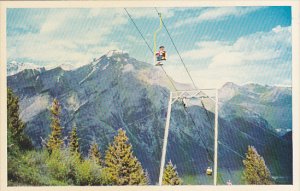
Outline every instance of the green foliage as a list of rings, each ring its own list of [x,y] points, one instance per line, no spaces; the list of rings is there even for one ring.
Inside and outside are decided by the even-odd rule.
[[[19,115],[19,98],[16,96],[14,94],[11,89],[8,88],[7,93],[7,108],[8,122],[8,126],[11,130],[12,128],[12,136],[14,137],[22,133],[25,127],[24,123],[20,120]]]
[[[21,119],[20,120],[19,112],[20,114],[19,107],[19,97],[15,96],[11,89],[7,88],[7,117],[8,137],[8,143],[9,141],[8,148],[8,152],[13,144],[18,147],[22,150],[26,150],[31,149],[33,148],[32,144],[30,140],[24,133],[25,125]]]
[[[83,162],[76,166],[76,172],[75,181],[76,185],[108,185],[112,184],[112,183],[109,178],[109,177],[104,169],[92,160],[84,160]]]
[[[57,99],[54,99],[50,111],[51,109],[51,116],[52,114],[51,123],[51,129],[52,131],[50,135],[49,134],[49,139],[47,143],[47,148],[50,152],[50,153],[54,150],[56,150],[62,147],[63,143],[62,136],[62,128],[60,124],[60,119],[61,108],[59,103]]]
[[[54,151],[53,149],[51,155],[47,158],[46,162],[48,169],[48,173],[50,173],[53,178],[66,182],[69,184],[74,184],[74,182],[76,178],[76,168],[81,162],[80,157],[81,156],[72,154],[68,149],[55,149]]]
[[[248,151],[246,154],[246,159],[242,161],[245,167],[243,173],[243,178],[247,184],[266,185],[273,184],[271,174],[264,161],[263,157],[261,157],[253,146],[248,146]]]
[[[107,172],[109,173],[114,184],[119,185],[143,185],[148,184],[147,180],[148,181],[140,162],[138,160],[133,154],[132,150],[132,146],[128,142],[128,138],[123,130],[119,129],[118,134],[114,139],[113,143],[109,145],[108,149],[105,156],[105,163]]]
[[[69,146],[70,152],[74,154],[79,154],[80,156],[79,143],[79,139],[77,135],[77,131],[76,127],[74,127],[71,132],[70,135],[70,139]]]
[[[35,169],[30,168],[27,167],[26,162],[22,157],[23,152],[27,150],[32,149],[32,144],[28,137],[24,133],[25,125],[22,121],[19,116],[19,101],[18,97],[14,95],[11,89],[8,89],[7,92],[7,152],[7,167],[8,183],[15,182],[26,182],[36,184],[40,184],[35,177],[36,173]]]
[[[92,178],[96,176],[92,176],[92,168],[93,168],[92,164],[89,160],[85,160],[77,166],[76,167],[76,173],[75,177],[76,181],[76,184],[81,185],[92,185],[92,181],[94,183],[98,181],[96,180],[92,180],[94,179]],[[93,166],[96,167],[97,169],[97,166]]]
[[[52,150],[52,152],[50,156],[46,161],[47,166],[49,167],[49,171],[52,176],[56,179],[67,181],[67,177],[69,169],[69,164],[67,164],[71,161],[65,161],[65,157],[63,155],[62,151],[58,149],[54,149],[56,150]]]
[[[166,166],[164,170],[163,177],[163,185],[182,185],[183,182],[179,176],[177,171],[176,170],[176,166],[173,166],[172,162],[170,160],[169,162]]]
[[[111,185],[112,183],[110,176],[104,169],[93,161],[88,159],[86,160],[81,160],[79,155],[75,155],[71,153],[69,149],[58,149],[52,151],[50,156],[47,150],[37,151],[30,151],[23,154],[18,160],[14,157],[12,168],[9,170],[14,177],[9,179],[9,186],[16,185],[34,185],[38,186],[45,185],[52,186],[61,185],[59,186],[68,185]]]
[[[70,142],[68,148],[63,148],[62,132],[59,118],[61,111],[58,100],[54,99],[51,109],[52,118],[51,119],[51,131],[47,144],[47,150],[43,149],[38,151],[34,150],[25,150],[31,147],[31,143],[23,132],[25,126],[19,117],[19,111],[18,98],[14,96],[11,90],[8,90],[8,137],[7,141],[8,157],[8,186],[31,185],[31,186],[80,185],[143,185],[149,183],[149,177],[142,167],[141,164],[133,154],[132,147],[128,142],[128,138],[125,133],[125,131],[119,130],[118,134],[115,138],[113,144],[110,145],[106,153],[105,160],[105,168],[101,158],[101,154],[96,143],[92,144],[89,153],[89,159],[83,159],[80,154],[78,136],[75,128],[73,128],[70,134]]]
[[[44,150],[42,151],[36,151],[32,150],[22,154],[19,158],[14,158],[11,161],[10,169],[7,170],[9,171],[13,171],[9,174],[14,176],[13,177],[9,176],[8,177],[8,184],[9,186],[18,185],[33,185],[37,186],[48,185],[67,185],[67,183],[60,180],[58,180],[54,178],[49,174],[47,164],[46,166],[46,161],[49,156],[48,152]]]
[[[68,184],[81,185],[107,185],[112,183],[108,178],[108,176],[104,170],[98,164],[91,160],[81,160],[79,155],[75,155],[67,149],[61,149],[59,150],[53,150],[52,154],[49,157],[46,161],[47,167],[48,167],[48,171],[55,180],[60,180]]]
[[[101,163],[103,163],[101,158],[101,154],[98,147],[97,143],[92,143],[94,144],[91,144],[89,151],[89,158],[97,164],[101,166],[104,165]]]

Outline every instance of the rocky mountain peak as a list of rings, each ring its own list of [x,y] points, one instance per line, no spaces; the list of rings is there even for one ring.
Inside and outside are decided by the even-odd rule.
[[[10,76],[20,72],[21,71],[28,69],[41,71],[41,72],[45,70],[45,67],[39,66],[35,64],[31,63],[20,62],[14,61],[12,61],[7,63],[7,76]]]

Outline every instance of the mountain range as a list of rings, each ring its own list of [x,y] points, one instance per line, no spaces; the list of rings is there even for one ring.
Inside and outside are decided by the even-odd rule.
[[[152,184],[156,184],[158,180],[162,146],[169,93],[172,85],[160,67],[155,67],[147,63],[139,61],[125,53],[114,51],[93,60],[88,64],[72,70],[66,70],[60,67],[44,70],[33,68],[21,70],[12,75],[7,76],[8,86],[20,97],[21,118],[26,122],[26,132],[30,137],[37,148],[41,147],[42,139],[46,139],[50,131],[50,114],[49,109],[52,101],[55,97],[60,101],[62,108],[62,118],[63,134],[67,137],[72,127],[77,126],[80,141],[81,151],[86,155],[90,144],[96,140],[103,155],[108,145],[119,128],[123,128],[126,132],[133,147],[133,151],[149,174]],[[220,174],[219,183],[223,185],[229,178],[236,184],[241,184],[240,173],[242,169],[242,162],[248,145],[253,145],[264,158],[274,177],[285,179],[277,182],[292,184],[292,96],[290,88],[249,84],[242,86],[229,82],[219,89],[219,168]],[[186,109],[180,100],[173,104],[171,122],[167,150],[167,161],[171,160],[177,167],[179,175],[183,177],[186,184],[212,184],[212,177],[205,176],[205,169],[209,166],[213,166],[214,140],[214,102],[205,99],[203,104],[188,104]],[[173,82],[178,86],[185,87],[189,86]]]

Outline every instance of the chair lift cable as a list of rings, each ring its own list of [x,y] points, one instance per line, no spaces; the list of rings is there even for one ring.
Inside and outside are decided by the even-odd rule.
[[[197,88],[193,79],[190,74],[190,73],[187,68],[177,48],[172,37],[171,36],[163,20],[160,18],[163,25],[166,30],[167,33],[177,53],[185,69],[188,74],[189,78],[190,78],[195,89],[197,89]],[[203,140],[202,138],[201,140],[205,148],[207,153],[211,160],[212,161],[213,161],[215,160],[211,158],[213,158],[210,154],[208,149],[204,141]],[[194,125],[196,126],[195,122],[192,117],[186,110],[185,107],[184,109],[186,112],[190,117]],[[209,122],[211,125],[212,127],[211,121],[206,110],[206,108],[205,108],[203,103],[201,99],[201,101],[203,106],[205,110],[209,120]],[[157,9],[158,8],[155,8],[156,12],[157,12],[159,17],[160,17],[160,15]],[[224,182],[223,178],[221,177],[223,182]]]
[[[162,19],[162,23],[177,53],[188,75],[192,82],[195,89],[197,89],[197,88],[194,81],[191,76],[180,54],[165,24],[163,20]],[[129,17],[133,23],[135,27],[146,44],[152,54],[153,54],[153,52],[150,46],[139,29],[138,27],[129,13],[125,7],[124,9]],[[177,89],[170,77],[166,72],[163,67],[162,65],[161,67],[171,83],[174,89],[177,91]],[[211,160],[212,161],[213,161],[212,156],[211,156],[207,147],[202,138],[201,140],[202,142],[208,155]],[[242,156],[238,153],[237,153],[231,149],[227,148],[229,147],[225,145],[219,141],[217,142],[222,145],[227,149],[241,157]],[[186,108],[185,110],[188,115],[189,115],[194,125],[196,126],[195,122],[191,116],[189,112],[186,111]],[[201,99],[202,106],[204,107],[205,111],[206,109]],[[206,110],[206,113],[209,119],[211,125],[211,121]],[[140,119],[130,124],[133,124],[142,119]],[[159,13],[156,7],[155,9],[157,13]],[[221,177],[223,182],[224,182],[223,178]],[[184,133],[186,134],[185,131]],[[164,107],[163,109],[165,109]]]
[[[139,29],[138,27],[129,13],[125,7],[124,9],[126,12],[128,16],[131,20],[135,27],[139,33],[141,37],[142,37],[149,49],[152,53],[153,55],[153,52],[150,46],[144,37],[142,33]]]
[[[191,80],[195,90],[196,88],[197,90],[197,86],[196,86],[194,81],[191,76],[190,73],[187,68],[177,48],[173,40],[173,39],[170,34],[163,20],[162,19],[162,23],[164,27],[165,28],[168,35],[178,55],[185,69],[188,74],[188,75]],[[155,8],[156,11],[159,15],[159,13],[156,7]]]
[[[225,144],[220,141],[218,141],[219,144],[223,146],[224,146],[224,148],[232,152],[238,156],[243,159],[247,159],[246,158],[236,151],[235,151],[229,147],[229,146]]]
[[[205,112],[210,124],[212,130],[213,127],[211,119],[205,106],[202,99],[201,98],[201,102],[203,109],[204,107]]]
[[[201,141],[204,146],[208,156],[210,159],[210,161],[214,161],[213,157],[209,152],[209,150],[206,145],[204,141],[201,137],[202,136],[199,136]],[[188,115],[192,121],[195,127],[197,127],[197,126],[193,118],[190,113],[185,109],[187,108],[184,108],[185,111]],[[225,182],[221,174],[220,173],[220,178],[221,178],[223,183],[225,183]],[[184,132],[186,135],[191,136],[189,135],[188,134]]]
[[[246,158],[244,157],[239,153],[231,149],[231,148],[220,141],[218,141],[219,144],[223,146],[224,146],[224,148],[232,152],[238,156],[244,159]],[[203,100],[201,100],[201,103],[206,112],[206,114],[210,122],[211,126],[212,126],[211,120],[203,102]],[[230,128],[234,129],[232,130],[241,131],[235,128],[232,128],[230,125]],[[262,144],[261,142],[260,144]],[[265,145],[264,143],[263,145]]]
[[[142,38],[146,44],[150,51],[153,56],[154,53],[152,49],[144,37],[142,33],[131,16],[126,8],[123,9],[126,11],[126,12],[128,16],[132,22]],[[175,90],[176,92],[177,90],[177,89],[173,81],[167,73],[163,67],[162,65],[161,67],[162,69],[172,85]]]
[[[201,137],[202,136],[199,136],[201,141],[204,146],[210,161],[211,163],[213,160],[214,162],[213,157],[209,152],[209,150],[204,141]],[[190,113],[185,109],[187,108],[184,108],[185,112],[187,113],[195,127],[197,127],[197,126],[193,118]]]

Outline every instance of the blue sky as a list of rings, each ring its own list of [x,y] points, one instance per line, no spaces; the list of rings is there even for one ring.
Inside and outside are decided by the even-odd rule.
[[[291,7],[202,7],[200,8],[158,8],[181,55],[198,87],[220,87],[226,82],[231,81],[239,84],[243,84],[251,82],[272,85],[291,85],[292,61],[291,48]],[[7,9],[7,55],[8,61],[28,62],[44,66],[49,66],[65,64],[70,64],[76,67],[89,63],[93,58],[99,57],[112,49],[120,49],[126,51],[133,57],[152,64],[152,56],[146,45],[125,12],[122,8],[73,9],[62,8],[58,9]],[[165,30],[162,30],[158,35],[157,45],[164,45],[168,53],[168,60],[164,67],[173,79],[179,82],[191,83]],[[127,8],[151,47],[153,46],[153,33],[160,23],[154,8]]]

